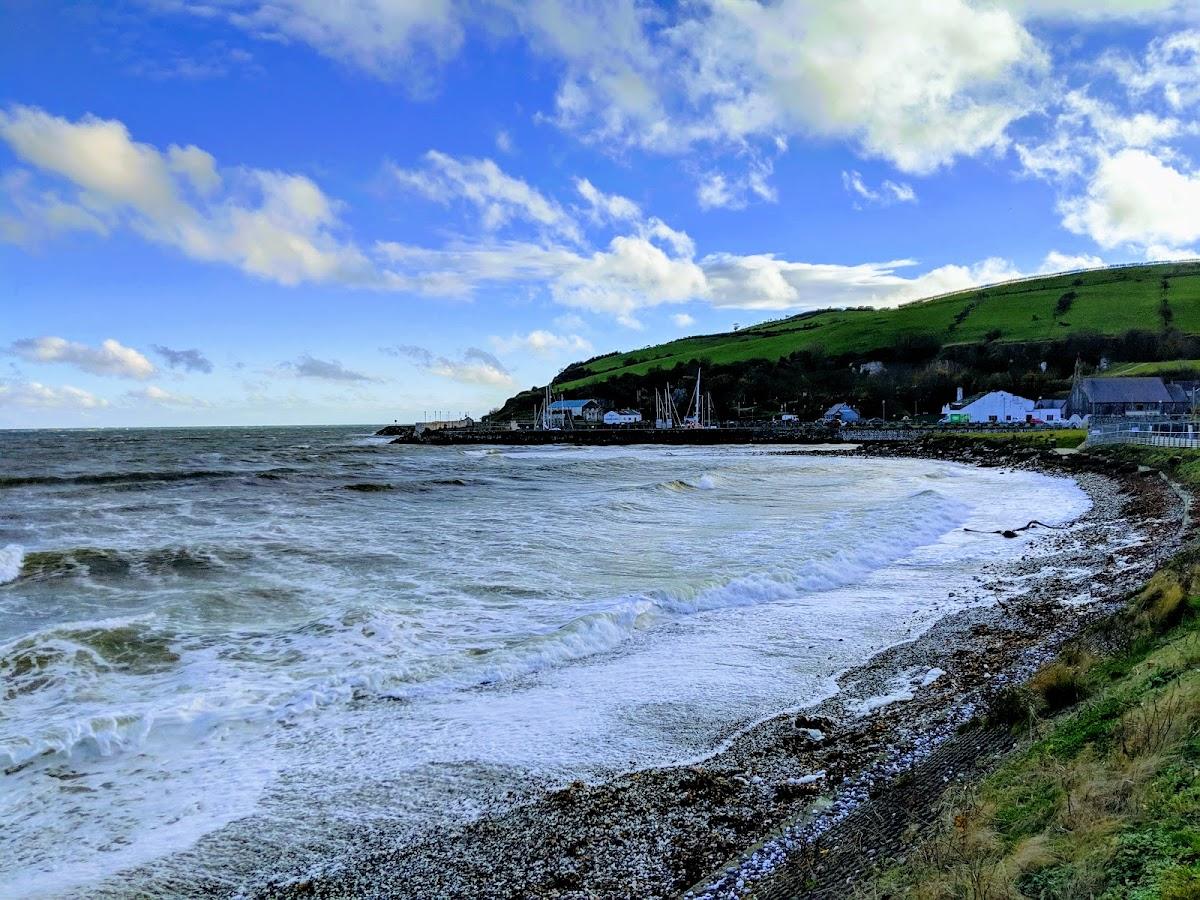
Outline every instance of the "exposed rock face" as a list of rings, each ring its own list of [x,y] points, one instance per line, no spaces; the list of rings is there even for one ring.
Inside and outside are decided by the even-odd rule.
[[[404,425],[395,424],[386,426],[374,433],[377,436],[397,437],[402,436],[413,436],[415,433],[415,428],[410,425]]]

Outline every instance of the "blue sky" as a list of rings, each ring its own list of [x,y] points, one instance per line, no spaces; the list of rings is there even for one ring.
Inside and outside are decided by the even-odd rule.
[[[659,5],[633,0],[340,0],[153,0],[97,3],[14,0],[0,20],[0,427],[409,421],[437,411],[479,414],[576,359],[831,305],[886,305],[1006,277],[1106,263],[1196,256],[1200,242],[1200,6],[1175,0],[931,0],[885,3],[862,0],[718,0]]]

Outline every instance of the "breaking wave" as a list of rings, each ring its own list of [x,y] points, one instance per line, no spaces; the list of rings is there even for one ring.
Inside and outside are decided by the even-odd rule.
[[[24,552],[22,547],[16,544],[9,544],[0,550],[0,584],[8,583],[17,579],[21,574],[24,557]]]
[[[39,736],[0,745],[0,761],[16,767],[43,753],[70,754],[78,750],[107,755],[135,747],[162,730],[198,737],[222,722],[283,722],[325,706],[368,696],[406,700],[515,679],[613,650],[636,634],[664,621],[725,608],[783,602],[854,583],[956,529],[968,507],[931,489],[871,511],[877,523],[873,541],[851,542],[778,571],[740,577],[687,592],[650,591],[621,597],[544,633],[515,637],[500,646],[479,648],[411,663],[386,650],[395,638],[387,621],[365,623],[353,618],[323,619],[292,630],[285,638],[295,643],[292,651],[346,660],[345,672],[300,683],[286,680],[251,704],[200,700],[184,707],[140,712],[111,712],[64,721]],[[0,648],[0,682],[9,698],[108,671],[142,674],[164,671],[182,662],[169,636],[132,623],[54,629]],[[54,570],[76,565],[125,572],[135,564],[113,551],[78,550],[30,555],[25,565]],[[192,551],[167,550],[141,555],[139,565],[155,559],[163,566],[192,565]],[[354,660],[371,661],[355,669]]]
[[[709,474],[704,474],[694,481],[675,479],[655,484],[653,487],[658,490],[673,492],[687,492],[699,490],[714,490],[717,486],[717,479]]]
[[[790,570],[744,576],[688,593],[649,592],[624,598],[609,607],[577,617],[553,632],[519,640],[503,647],[479,651],[453,665],[451,670],[434,675],[427,671],[418,683],[404,689],[384,692],[391,696],[413,696],[446,689],[504,681],[614,649],[638,631],[666,618],[683,617],[719,609],[795,600],[806,594],[830,590],[853,583],[955,530],[968,512],[967,505],[932,490],[924,490],[898,503],[874,509],[870,518],[878,520],[873,540],[848,544],[839,549],[806,559]]]

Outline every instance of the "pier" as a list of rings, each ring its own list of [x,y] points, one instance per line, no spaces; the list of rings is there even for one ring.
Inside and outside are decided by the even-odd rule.
[[[420,432],[405,426],[390,426],[377,433],[383,436],[394,436],[393,443],[442,446],[451,445],[492,445],[525,446],[560,445],[589,446],[661,445],[684,446],[771,444],[789,443],[798,444],[855,443],[870,441],[904,441],[916,439],[922,432],[918,429],[888,428],[841,429],[815,425],[796,427],[734,426],[702,428],[587,428],[552,430],[484,428],[448,429]]]

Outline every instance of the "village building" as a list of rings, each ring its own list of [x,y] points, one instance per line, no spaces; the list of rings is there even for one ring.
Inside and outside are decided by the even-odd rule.
[[[945,405],[942,410],[943,422],[950,424],[1018,423],[1031,422],[1035,419],[1035,401],[1002,390],[976,394],[965,398],[960,387],[957,399],[953,402]]]
[[[620,410],[611,410],[603,414],[602,420],[604,425],[611,426],[631,425],[642,422],[643,418],[641,413],[635,410],[627,409]]]
[[[1167,385],[1160,377],[1082,377],[1075,379],[1066,409],[1068,414],[1083,417],[1144,417],[1187,414],[1191,407],[1191,398],[1183,385]]]
[[[600,401],[593,399],[581,399],[579,400],[561,400],[553,401],[549,407],[549,417],[553,426],[558,427],[575,422],[597,423],[601,421],[604,411]]]
[[[823,421],[827,423],[831,423],[835,421],[839,421],[845,424],[858,422],[862,418],[860,413],[853,407],[848,404],[844,403],[838,403],[826,410],[822,417]]]
[[[1059,399],[1047,399],[1043,398],[1036,401],[1034,405],[1033,415],[1034,421],[1050,424],[1054,424],[1066,421],[1065,408],[1068,402],[1067,398]]]

